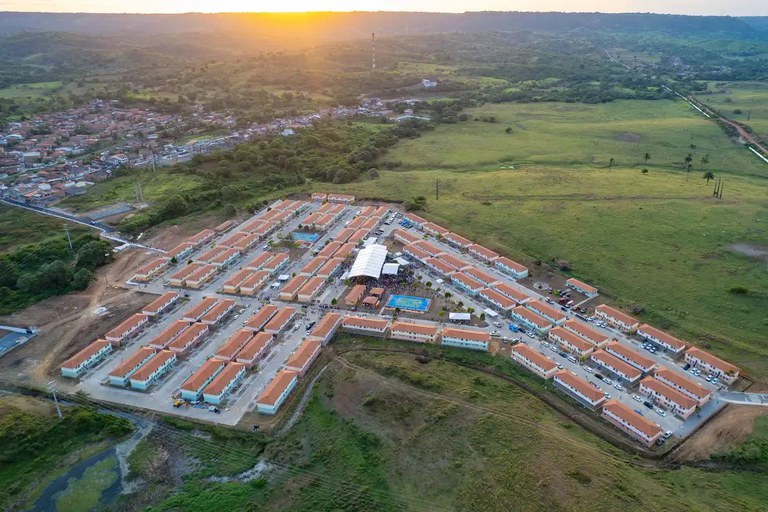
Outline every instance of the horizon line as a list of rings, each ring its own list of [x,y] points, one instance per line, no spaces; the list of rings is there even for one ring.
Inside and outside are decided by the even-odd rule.
[[[219,15],[223,14],[258,15],[306,15],[329,14],[447,14],[454,15],[477,14],[590,14],[615,15],[647,15],[670,16],[738,18],[747,17],[768,17],[768,15],[754,14],[737,15],[727,14],[695,14],[674,12],[633,11],[548,11],[492,10],[466,11],[392,10],[320,10],[316,11],[299,10],[295,11],[175,11],[159,12],[123,11],[119,12],[99,11],[0,11],[0,14],[55,14],[78,15],[86,14],[95,15]]]

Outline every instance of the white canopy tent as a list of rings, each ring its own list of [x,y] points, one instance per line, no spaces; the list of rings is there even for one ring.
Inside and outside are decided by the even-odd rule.
[[[399,267],[400,265],[396,263],[384,263],[382,273],[385,275],[397,275],[399,271]]]
[[[382,269],[388,253],[386,246],[378,244],[373,244],[360,250],[349,272],[349,278],[365,276],[377,279],[381,276]]]

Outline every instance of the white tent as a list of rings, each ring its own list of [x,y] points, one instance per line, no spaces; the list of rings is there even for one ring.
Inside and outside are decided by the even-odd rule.
[[[357,277],[364,276],[378,279],[381,275],[382,269],[388,252],[386,246],[378,244],[373,244],[360,250],[349,272],[349,277]]]
[[[385,275],[397,275],[399,271],[399,267],[400,265],[396,263],[384,263],[382,273]]]

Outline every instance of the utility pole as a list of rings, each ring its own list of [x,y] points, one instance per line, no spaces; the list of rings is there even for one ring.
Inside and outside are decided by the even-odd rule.
[[[68,231],[68,227],[65,223],[64,226],[64,227],[68,242],[69,248],[71,252],[74,252],[73,246],[69,230]]]
[[[375,37],[375,33],[372,33],[372,72],[375,72],[376,68],[376,56]]]
[[[435,197],[436,201],[439,201],[439,178],[436,179],[435,193]]]
[[[57,413],[59,419],[63,419],[63,415],[62,413],[57,399],[55,382],[54,381],[50,381],[47,386],[47,389],[52,393]]]
[[[747,121],[750,121],[751,117],[751,110],[749,110],[747,116]]]

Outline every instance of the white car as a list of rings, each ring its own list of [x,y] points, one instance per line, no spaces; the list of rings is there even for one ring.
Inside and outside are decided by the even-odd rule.
[[[500,337],[501,335],[499,331],[493,330],[490,334],[491,337]]]
[[[665,417],[667,415],[665,411],[659,408],[655,410],[660,416]]]
[[[592,373],[593,371],[593,369],[592,368],[588,366],[584,366],[584,370],[589,373]]]
[[[620,391],[624,391],[624,387],[621,385],[617,383],[613,386],[616,390]]]
[[[641,396],[637,395],[638,394],[633,394],[632,397],[635,401],[640,402],[642,402],[643,401]]]
[[[603,379],[603,382],[609,386],[613,384],[612,380],[606,377],[606,378]]]

